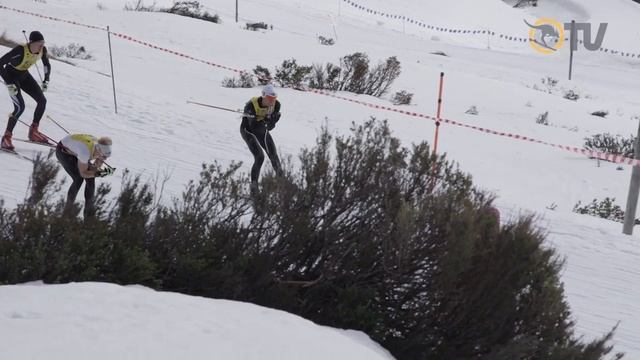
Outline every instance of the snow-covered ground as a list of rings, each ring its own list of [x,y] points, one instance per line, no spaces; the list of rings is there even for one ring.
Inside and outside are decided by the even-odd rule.
[[[81,359],[107,360],[118,359],[280,359],[300,360],[350,359],[373,360],[394,359],[387,352],[361,332],[341,330],[320,326],[292,314],[246,303],[187,296],[176,293],[158,292],[142,287],[125,287],[101,283],[74,283],[61,285],[26,284],[0,287],[0,359],[41,359],[58,360]]]
[[[581,147],[585,137],[604,132],[628,136],[637,132],[640,110],[640,59],[579,50],[575,55],[573,81],[568,81],[568,45],[554,55],[539,55],[527,45],[493,36],[452,33],[430,30],[363,11],[343,1],[314,2],[298,0],[248,0],[240,2],[240,23],[234,23],[235,2],[226,0],[202,0],[210,12],[220,14],[223,23],[219,25],[163,13],[122,12],[126,0],[51,0],[41,1],[3,0],[0,5],[97,26],[110,26],[113,31],[224,66],[249,70],[260,64],[272,68],[293,57],[301,64],[337,62],[340,57],[360,50],[368,53],[373,63],[397,55],[403,69],[390,94],[403,89],[415,93],[413,103],[400,109],[435,115],[439,73],[445,72],[443,117],[486,128],[523,135],[561,145]],[[54,61],[46,112],[70,130],[114,137],[113,165],[152,177],[171,174],[164,198],[179,194],[187,180],[197,178],[201,162],[242,160],[247,172],[253,161],[238,133],[239,119],[233,114],[187,104],[187,99],[237,109],[260,89],[230,89],[219,86],[224,78],[237,74],[114,37],[112,41],[119,111],[114,115],[109,62],[107,36],[104,32],[0,9],[0,32],[19,42],[23,30],[41,29],[49,46],[63,46],[73,42],[83,44],[96,60],[74,61],[77,67]],[[589,339],[599,336],[621,321],[616,338],[616,350],[626,351],[632,359],[640,356],[640,285],[638,236],[621,236],[621,224],[571,213],[574,204],[613,196],[623,208],[632,168],[588,159],[581,155],[549,147],[444,124],[440,130],[440,149],[473,175],[476,185],[495,192],[504,219],[530,212],[538,213],[551,243],[568,260],[563,279],[579,332]],[[363,0],[355,2],[383,12],[406,15],[431,25],[454,29],[485,29],[521,37],[529,35],[523,19],[548,18],[609,23],[604,46],[638,54],[640,5],[628,0],[541,1],[538,9],[512,9],[499,0],[458,0],[455,5],[445,0]],[[273,134],[281,155],[295,158],[300,148],[311,145],[325,120],[335,133],[346,133],[352,121],[361,122],[372,116],[388,119],[395,134],[406,144],[434,138],[434,122],[310,93],[281,88],[282,118]],[[0,195],[10,207],[24,196],[31,167],[24,160],[0,154],[2,169]],[[245,21],[273,23],[274,30],[255,32],[243,30]],[[345,97],[389,107],[390,100],[340,93]],[[45,118],[40,129],[56,139],[65,133]],[[28,156],[40,150],[37,146],[18,143],[17,149]],[[337,38],[336,46],[321,46],[316,35]],[[573,90],[581,96],[577,102],[562,98],[564,90]],[[536,124],[536,116],[549,111],[549,126]],[[9,97],[0,102],[0,113],[11,112]],[[560,82],[550,89],[540,80],[551,76]],[[29,122],[34,103],[27,98],[28,107],[22,119]],[[589,115],[597,109],[610,112],[606,119]],[[19,124],[14,136],[25,137],[27,128]],[[479,110],[477,117],[464,113],[474,104]],[[118,189],[119,175],[108,180]],[[172,2],[164,0],[155,2],[161,7]],[[440,50],[449,56],[432,55]]]

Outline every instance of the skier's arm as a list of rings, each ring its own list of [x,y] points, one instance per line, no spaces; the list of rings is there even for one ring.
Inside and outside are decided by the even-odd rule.
[[[243,113],[249,116],[243,116],[243,118],[249,125],[250,128],[254,128],[256,125],[256,123],[255,110],[252,103],[248,102],[245,106]]]
[[[23,50],[22,46],[17,46],[0,58],[0,75],[5,81],[6,83],[6,78],[5,76],[6,72],[5,67],[7,64],[11,63],[11,61],[22,56],[23,56]]]
[[[280,110],[281,106],[279,101],[276,100],[276,104],[275,104],[273,113],[270,116],[268,120],[268,129],[270,130],[274,129],[276,124],[279,120],[281,115]]]
[[[11,62],[14,58],[19,57],[23,55],[23,47],[21,46],[17,46],[7,53],[0,58],[0,67],[3,67]]]
[[[51,71],[51,66],[47,53],[48,53],[46,47],[43,47],[43,51],[42,60],[44,67],[44,81],[48,83],[49,79]]]
[[[88,178],[92,178],[96,177],[96,174],[98,170],[98,167],[90,164],[88,163],[84,163],[79,160],[78,161],[78,168],[81,176],[86,179]]]

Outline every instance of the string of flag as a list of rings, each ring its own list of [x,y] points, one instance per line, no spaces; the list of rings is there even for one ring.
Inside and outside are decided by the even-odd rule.
[[[389,19],[394,19],[401,20],[408,24],[414,25],[420,28],[437,32],[450,34],[463,35],[467,36],[472,35],[481,35],[490,36],[503,41],[509,41],[517,43],[527,43],[532,40],[527,37],[518,36],[496,32],[487,28],[483,29],[468,29],[457,27],[451,27],[429,24],[423,21],[399,14],[395,14],[370,8],[352,0],[341,0],[346,4],[365,13]],[[619,50],[605,47],[601,47],[598,51],[607,54],[623,57],[640,59],[640,52],[629,50]],[[578,40],[578,44],[584,44],[583,40]],[[564,41],[570,41],[566,37]]]
[[[377,109],[398,113],[412,117],[427,119],[436,122],[436,121],[481,132],[511,139],[544,145],[563,150],[587,156],[593,158],[597,158],[616,163],[640,166],[640,160],[626,157],[620,155],[612,154],[552,143],[525,136],[504,131],[500,131],[467,124],[459,121],[448,119],[437,119],[432,116],[416,112],[407,111],[400,109],[353,99],[331,93],[320,89],[304,88],[299,90],[317,94]],[[194,61],[240,74],[248,74],[245,70],[238,69],[198,58],[170,49],[137,39],[128,35],[115,32],[110,32],[115,36],[124,40],[136,43],[143,46]],[[0,9],[5,9],[43,18],[53,21],[62,22],[93,29],[107,31],[107,29],[101,27],[83,24],[76,22],[10,8],[0,5]]]

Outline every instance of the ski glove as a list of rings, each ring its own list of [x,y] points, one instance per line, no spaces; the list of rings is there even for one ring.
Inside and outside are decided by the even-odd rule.
[[[45,92],[48,90],[48,82],[46,79],[44,82],[43,80],[42,87],[42,91]]]
[[[99,177],[103,177],[111,175],[115,172],[115,168],[108,166],[106,166],[106,167],[96,172],[96,176]]]
[[[281,113],[277,112],[279,113],[272,113],[269,120],[275,124],[275,122],[279,121],[281,114]]]
[[[267,122],[267,128],[270,132],[270,130],[274,129],[277,122],[280,118],[281,114],[279,113],[274,113],[269,116],[269,120]]]
[[[14,84],[7,84],[7,88],[10,95],[11,96],[16,96],[18,93],[18,87]]]

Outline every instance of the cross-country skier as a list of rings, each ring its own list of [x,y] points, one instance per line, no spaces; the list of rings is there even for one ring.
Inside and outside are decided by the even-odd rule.
[[[104,177],[112,174],[115,169],[107,165],[103,166],[104,162],[111,154],[112,140],[108,137],[97,138],[91,135],[81,134],[70,134],[62,139],[58,144],[56,150],[56,156],[59,161],[65,170],[71,177],[73,181],[68,191],[65,207],[65,212],[69,213],[73,207],[78,192],[83,183],[86,182],[84,195],[85,195],[84,217],[86,218],[94,215],[95,177]]]
[[[277,175],[281,175],[282,171],[280,162],[273,139],[269,132],[273,130],[280,117],[280,103],[277,99],[277,94],[273,85],[269,84],[264,87],[262,91],[262,96],[252,98],[245,106],[240,131],[242,137],[246,143],[254,158],[254,162],[251,172],[251,191],[255,193],[258,189],[258,180],[260,173],[261,167],[264,161],[264,148]]]
[[[48,143],[47,138],[38,131],[39,123],[44,113],[46,105],[46,99],[42,91],[47,91],[51,70],[50,62],[48,58],[43,35],[37,31],[32,31],[29,36],[29,43],[17,46],[0,58],[0,74],[6,85],[15,109],[9,116],[7,127],[0,144],[3,149],[14,150],[12,142],[12,132],[19,118],[25,109],[25,103],[22,94],[22,90],[32,97],[37,103],[33,119],[28,135],[29,140],[37,142]],[[27,70],[41,59],[44,65],[44,79],[42,89]]]

